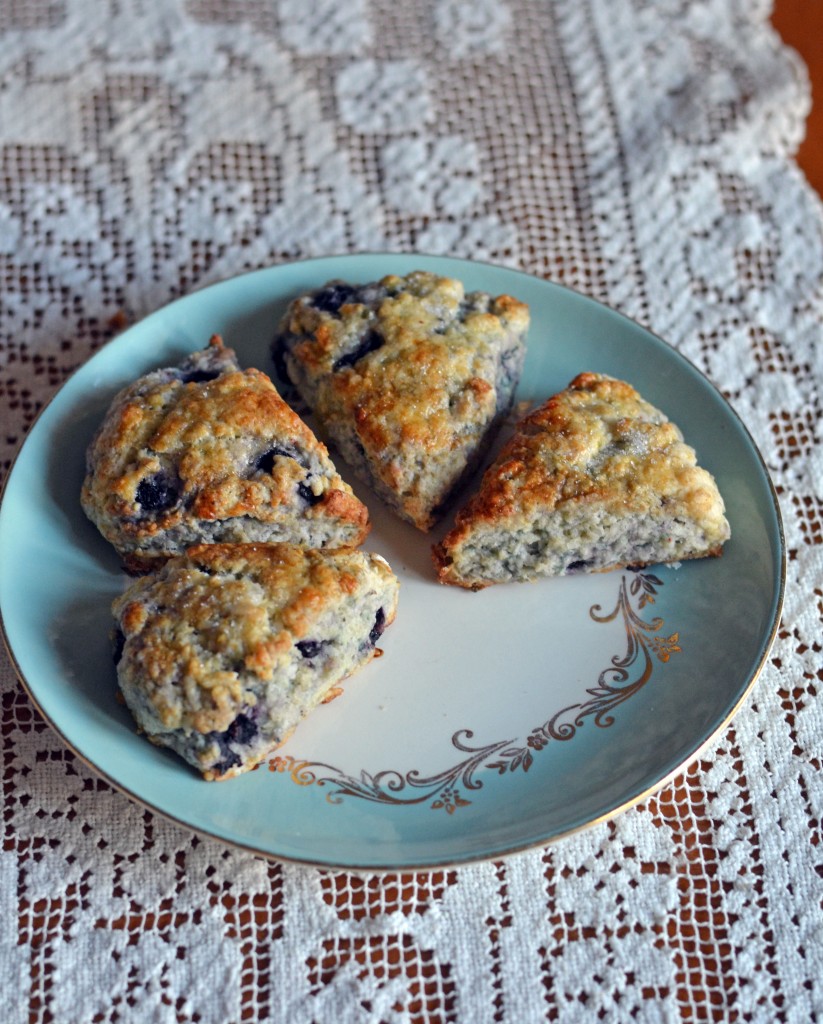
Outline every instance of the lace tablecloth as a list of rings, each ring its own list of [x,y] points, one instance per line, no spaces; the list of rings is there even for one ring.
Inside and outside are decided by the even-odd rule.
[[[0,669],[4,803],[0,869],[2,1018],[7,1022],[327,1022],[610,1020],[810,1021],[823,1013],[822,703],[823,485],[820,330],[823,319],[823,208],[792,162],[810,100],[804,68],[770,30],[768,0],[345,0],[10,0],[0,6],[0,333],[3,461],[6,468],[33,419],[68,374],[127,323],[208,282],[305,255],[384,250],[446,253],[511,265],[579,289],[647,324],[697,364],[732,402],[761,448],[781,501],[788,547],[787,600],[778,640],[750,699],[713,747],[671,785],[614,820],[548,847],[497,862],[418,874],[370,876],[279,865],[198,837],[134,805],[83,766],[40,719],[4,656]]]

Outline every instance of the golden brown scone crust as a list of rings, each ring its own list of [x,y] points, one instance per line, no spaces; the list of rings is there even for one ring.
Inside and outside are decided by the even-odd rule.
[[[215,379],[186,382],[165,371],[155,371],[117,394],[87,456],[88,472],[81,494],[83,508],[131,569],[143,569],[199,540],[289,540],[321,546],[358,545],[369,530],[367,511],[336,472],[325,447],[281,397],[267,376],[255,369],[222,371]],[[164,480],[175,492],[170,506],[146,510],[141,504],[139,487],[152,480]],[[300,457],[274,457],[262,472],[255,467],[255,460],[271,448],[287,449]],[[222,349],[222,341],[216,336],[210,346]]]
[[[591,553],[597,546],[597,537],[587,540],[591,564],[578,567],[591,571],[719,554],[730,533],[718,487],[709,473],[697,465],[696,452],[684,442],[680,430],[625,382],[594,373],[582,373],[564,390],[525,417],[484,476],[478,491],[457,515],[455,527],[433,551],[440,581],[475,588],[499,581],[488,577],[501,570],[493,565],[479,564],[469,567],[464,548],[482,533],[492,545],[496,534],[528,534],[533,543],[536,522],[556,534],[545,542],[560,556],[544,574],[568,572],[569,561],[562,558],[564,542],[573,556],[571,562],[582,561],[578,536],[562,537],[562,531],[589,513],[593,524],[608,524],[610,531],[621,518],[693,525],[695,536],[678,541],[667,559],[665,546],[630,559],[616,562]],[[514,566],[519,560],[503,545]],[[492,551],[487,543],[482,563]],[[511,578],[520,578],[514,568]]]
[[[315,307],[310,296],[294,301],[280,331],[289,339],[286,361],[292,380],[317,417],[324,432],[338,445],[347,460],[401,516],[425,531],[432,526],[455,487],[478,460],[509,405],[521,370],[529,318],[528,306],[509,296],[467,295],[461,282],[418,270],[402,278],[392,275],[355,291],[353,297],[333,313]]]
[[[122,636],[118,670],[119,685],[138,724],[154,742],[174,748],[209,779],[228,777],[246,770],[287,737],[302,716],[329,694],[343,679],[373,656],[376,637],[395,617],[398,584],[387,563],[378,556],[358,551],[323,552],[285,544],[204,544],[168,561],[155,573],[135,581],[112,606]],[[232,727],[242,714],[251,747],[229,746],[241,731]],[[382,611],[379,631],[370,638],[378,610]]]

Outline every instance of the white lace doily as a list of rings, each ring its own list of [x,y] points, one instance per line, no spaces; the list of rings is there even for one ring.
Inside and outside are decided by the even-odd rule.
[[[0,5],[0,387],[4,468],[35,416],[70,371],[122,327],[184,292],[242,271],[307,255],[376,250],[442,252],[516,266],[589,293],[648,325],[696,363],[727,395],[761,447],[781,500],[789,554],[785,615],[776,646],[751,698],[713,749],[673,784],[611,823],[506,862],[405,876],[360,876],[277,865],[193,836],[132,804],[85,768],[38,717],[4,657],[1,667],[4,806],[0,874],[2,1018],[9,1022],[309,1022],[692,1020],[808,1022],[823,1014],[823,763],[823,658],[823,443],[822,433],[823,209],[792,162],[810,100],[804,68],[769,29],[767,0],[201,0],[14,0]]]

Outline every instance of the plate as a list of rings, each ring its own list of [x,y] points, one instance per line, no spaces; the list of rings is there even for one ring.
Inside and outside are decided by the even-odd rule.
[[[321,866],[376,870],[424,869],[501,856],[543,844],[610,817],[651,793],[684,768],[729,721],[753,685],[775,635],[783,595],[784,546],[777,502],[762,460],[745,428],[718,392],[677,352],[642,327],[583,295],[513,270],[447,258],[412,255],[358,255],[310,260],[253,272],[199,291],[158,311],[110,342],[68,381],[33,426],[7,481],[0,517],[0,600],[7,643],[23,683],[45,718],[79,756],[125,794],[186,827],[263,855]],[[116,390],[151,368],[174,362],[219,331],[244,364],[272,371],[268,345],[289,299],[334,277],[361,282],[420,268],[462,279],[468,288],[515,295],[532,308],[528,355],[517,399],[541,402],[585,369],[623,377],[679,424],[723,492],[733,535],[722,558],[663,568],[498,586],[474,593],[436,583],[429,550],[448,525],[429,537],[396,520],[355,482],[375,521],[367,546],[385,555],[402,581],[398,619],[380,641],[384,654],[347,682],[344,696],[312,713],[264,767],[229,782],[205,783],[178,758],[138,737],[127,711],[115,699],[116,683],[108,639],[111,601],[127,584],[113,552],[83,515],[78,501],[87,444]]]

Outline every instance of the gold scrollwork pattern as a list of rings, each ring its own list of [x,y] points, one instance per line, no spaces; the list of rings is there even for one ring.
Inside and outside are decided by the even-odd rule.
[[[626,636],[626,648],[623,654],[612,657],[610,665],[599,674],[596,685],[586,690],[590,699],[563,708],[542,724],[534,728],[522,743],[507,739],[479,747],[472,746],[473,732],[468,729],[458,730],[452,737],[452,746],[465,757],[441,772],[425,776],[415,769],[404,773],[388,769],[373,774],[362,770],[358,776],[349,775],[331,765],[303,760],[290,756],[277,756],[269,761],[269,770],[288,774],[292,782],[304,786],[330,787],[325,799],[336,805],[347,797],[393,805],[415,805],[430,802],[430,808],[451,814],[472,802],[463,794],[480,790],[484,783],[478,776],[483,769],[490,769],[502,774],[529,770],[537,754],[553,741],[566,742],[573,738],[588,720],[601,729],[614,724],[616,709],[642,689],[652,676],[656,659],[664,665],[680,650],[680,634],[676,632],[667,637],[659,634],[664,622],[660,616],[647,621],[639,613],[648,605],[653,604],[663,581],[651,574],[636,571],[632,577],[622,576],[615,608],[609,613],[603,614],[600,604],[593,606],[589,613],[594,622],[606,624],[622,618]]]

